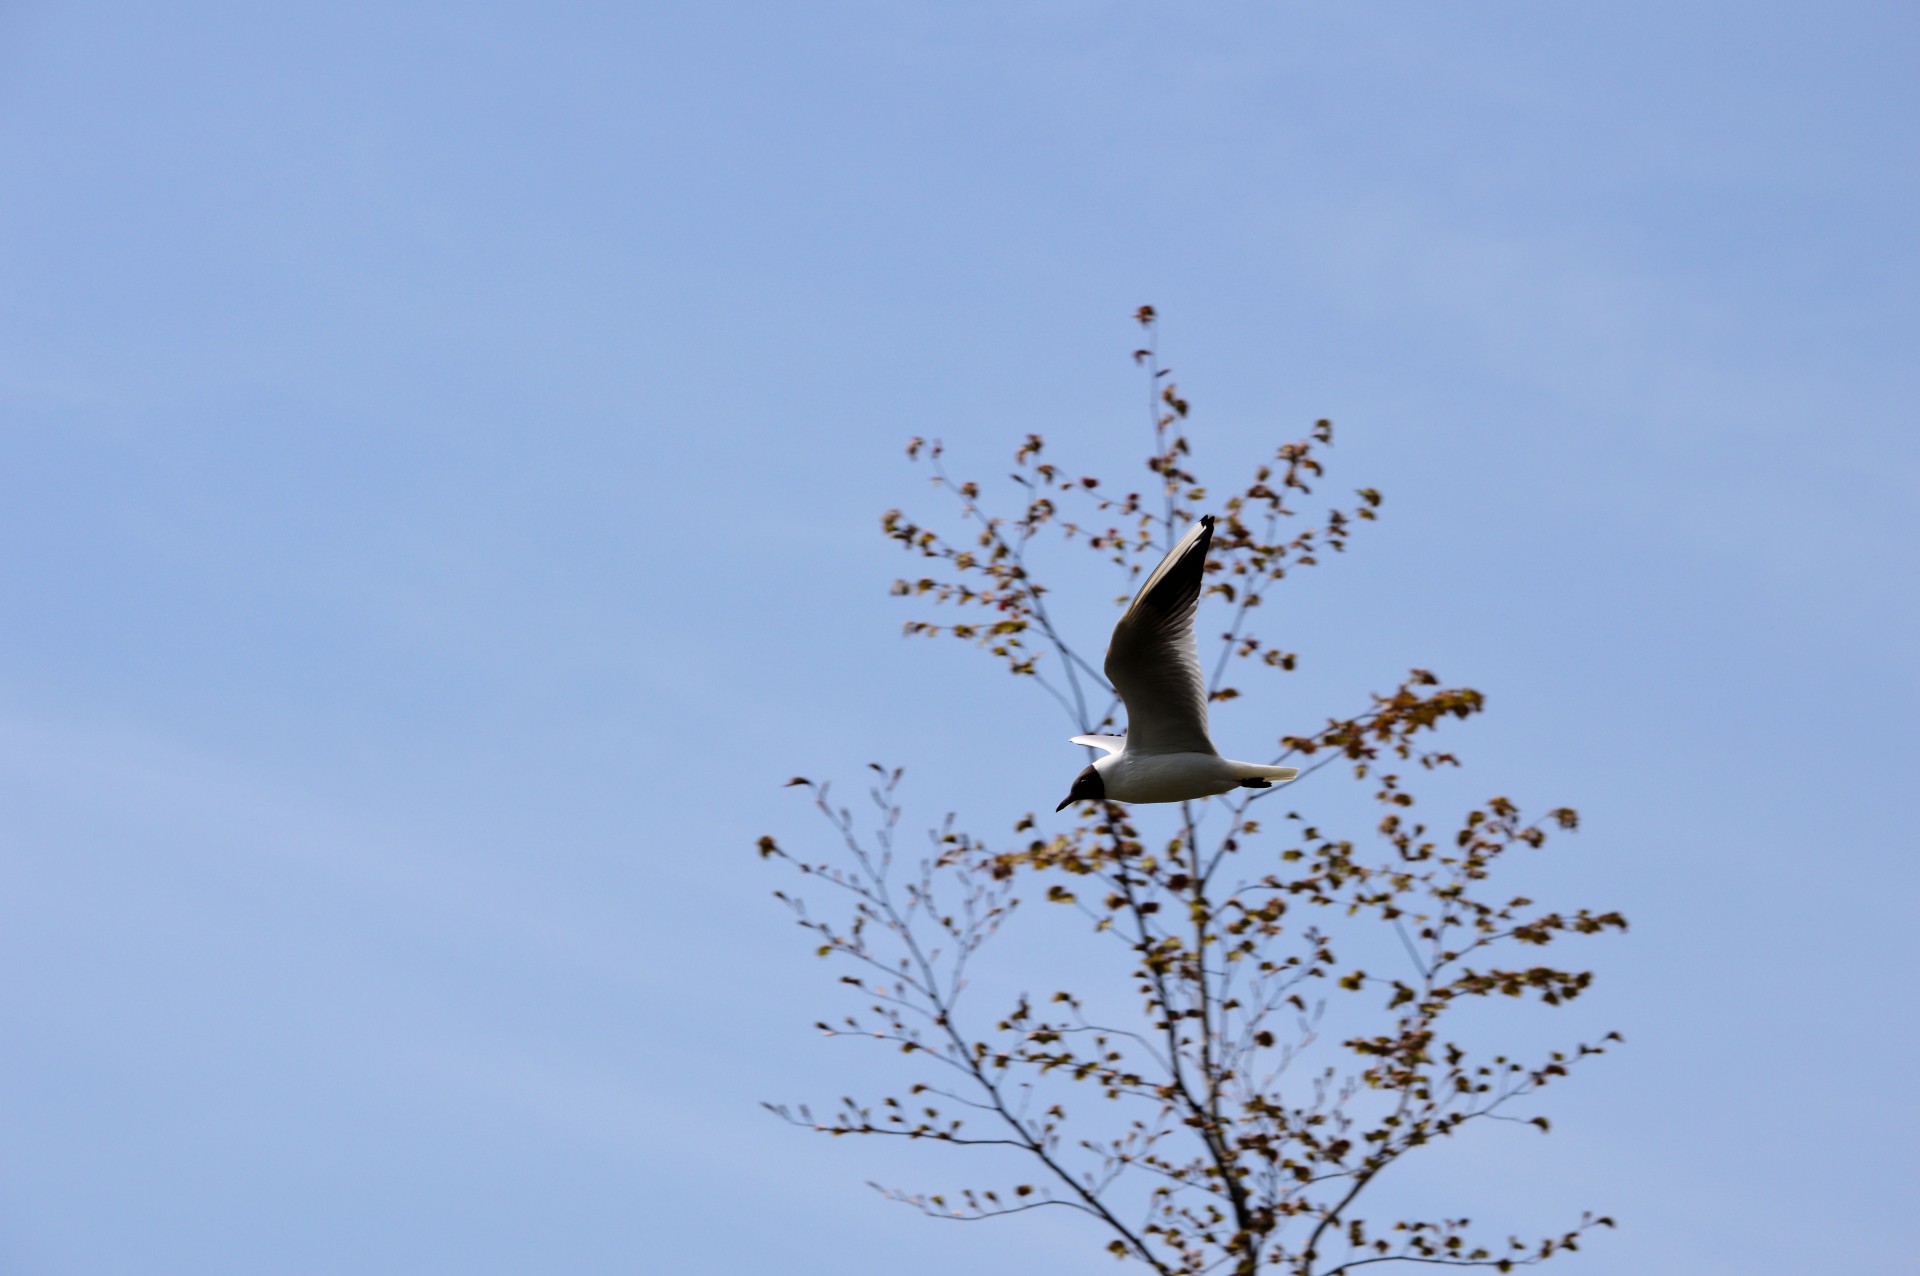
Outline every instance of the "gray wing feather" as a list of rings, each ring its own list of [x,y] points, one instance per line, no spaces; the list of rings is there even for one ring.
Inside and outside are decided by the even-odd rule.
[[[1186,752],[1215,753],[1207,729],[1207,698],[1193,631],[1214,520],[1206,515],[1176,543],[1134,597],[1112,634],[1104,670],[1126,705],[1128,717],[1127,752],[1137,754]]]

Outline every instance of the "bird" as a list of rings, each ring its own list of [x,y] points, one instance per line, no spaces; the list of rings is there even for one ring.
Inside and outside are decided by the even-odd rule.
[[[1215,518],[1206,514],[1179,539],[1145,581],[1115,626],[1104,662],[1105,673],[1127,708],[1127,733],[1122,736],[1094,734],[1071,736],[1071,742],[1103,750],[1105,755],[1081,771],[1055,812],[1078,800],[1104,800],[1134,803],[1173,803],[1219,795],[1241,787],[1260,789],[1297,778],[1298,768],[1255,764],[1221,757],[1208,736],[1207,697],[1193,630]]]

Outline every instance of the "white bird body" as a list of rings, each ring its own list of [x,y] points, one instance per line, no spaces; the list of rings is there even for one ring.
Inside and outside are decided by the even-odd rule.
[[[1207,696],[1199,665],[1193,630],[1214,520],[1206,515],[1180,539],[1149,576],[1114,629],[1104,669],[1128,709],[1128,735],[1081,735],[1071,741],[1104,750],[1106,754],[1081,772],[1059,810],[1075,800],[1109,800],[1140,803],[1177,802],[1223,794],[1237,787],[1262,788],[1297,777],[1297,768],[1248,763],[1220,757],[1211,742],[1207,724]]]
[[[1093,768],[1102,779],[1105,796],[1111,800],[1139,803],[1174,802],[1227,793],[1249,780],[1284,781],[1296,777],[1296,768],[1260,765],[1227,759],[1213,752],[1141,753],[1128,751],[1123,747],[1093,762]],[[1073,737],[1074,743],[1091,743],[1094,737]]]

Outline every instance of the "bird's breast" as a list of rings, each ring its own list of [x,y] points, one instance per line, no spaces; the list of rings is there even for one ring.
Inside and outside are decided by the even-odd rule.
[[[1095,765],[1101,772],[1107,798],[1124,802],[1145,803],[1186,801],[1228,792],[1237,786],[1238,778],[1230,763],[1214,754],[1184,753],[1138,755],[1122,753]]]

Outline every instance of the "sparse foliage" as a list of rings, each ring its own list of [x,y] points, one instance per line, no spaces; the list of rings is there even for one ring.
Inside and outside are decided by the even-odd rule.
[[[880,1041],[924,1067],[907,1092],[868,1103],[846,1098],[829,1113],[770,1104],[780,1116],[819,1131],[1009,1149],[1030,1167],[1015,1182],[948,1193],[881,1190],[933,1216],[966,1221],[1052,1206],[1097,1219],[1109,1250],[1166,1276],[1222,1271],[1327,1276],[1394,1261],[1511,1270],[1575,1248],[1598,1216],[1540,1238],[1479,1239],[1467,1219],[1370,1218],[1362,1209],[1368,1190],[1407,1155],[1480,1120],[1518,1120],[1549,1128],[1524,1102],[1617,1036],[1523,1060],[1476,1049],[1454,1031],[1459,1007],[1498,995],[1558,1006],[1588,988],[1590,974],[1547,963],[1544,949],[1567,936],[1626,928],[1619,913],[1542,909],[1491,884],[1502,859],[1578,825],[1566,807],[1530,819],[1507,797],[1488,798],[1443,832],[1415,817],[1419,775],[1459,764],[1434,738],[1440,726],[1481,712],[1484,697],[1416,668],[1354,716],[1277,741],[1275,759],[1303,767],[1300,782],[1180,806],[1176,835],[1150,845],[1125,806],[1088,802],[1067,830],[1046,834],[1028,814],[1005,847],[974,839],[948,819],[908,870],[898,851],[900,772],[876,767],[866,822],[804,778],[841,845],[834,857],[792,854],[767,836],[761,855],[785,860],[843,906],[830,917],[779,891],[865,1007],[819,1029]],[[1119,704],[1098,668],[1057,627],[1027,551],[1044,534],[1086,546],[1135,582],[1210,498],[1189,467],[1188,404],[1156,360],[1153,311],[1143,307],[1141,363],[1153,392],[1152,487],[1122,494],[1046,461],[1044,440],[1030,434],[1014,454],[1026,507],[1010,519],[987,511],[977,484],[948,476],[940,443],[914,439],[908,450],[956,502],[965,534],[952,538],[893,510],[883,529],[924,565],[893,592],[954,607],[951,621],[909,620],[907,633],[968,640],[1046,691],[1085,733],[1113,725]],[[1382,504],[1378,491],[1360,489],[1351,503],[1315,504],[1332,427],[1322,420],[1219,504],[1208,590],[1228,605],[1208,688],[1216,702],[1240,695],[1230,676],[1296,668],[1297,656],[1253,633],[1254,612],[1289,573],[1340,551]],[[1110,939],[1140,1013],[1132,1018],[1066,990],[986,1011],[967,999],[970,968],[1023,898],[1058,904]],[[1294,813],[1309,777],[1336,765],[1368,790],[1380,813],[1368,836],[1340,836]],[[1350,953],[1386,934],[1392,970],[1366,970]]]

